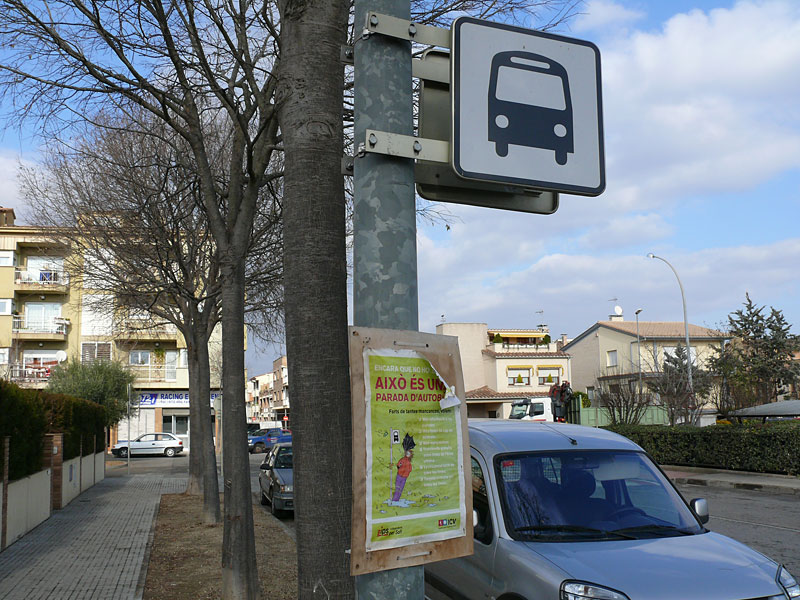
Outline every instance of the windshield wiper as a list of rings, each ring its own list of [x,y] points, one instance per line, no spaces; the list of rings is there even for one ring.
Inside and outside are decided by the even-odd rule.
[[[645,525],[625,528],[615,530],[611,533],[633,534],[636,533],[652,533],[657,534],[661,533],[666,534],[695,535],[694,531],[679,528],[674,526],[670,526],[654,524]]]
[[[534,525],[532,526],[519,527],[514,529],[515,532],[543,532],[535,534],[539,536],[546,532],[561,533],[583,533],[623,538],[624,539],[638,539],[634,536],[618,530],[614,531],[610,531],[574,525]]]

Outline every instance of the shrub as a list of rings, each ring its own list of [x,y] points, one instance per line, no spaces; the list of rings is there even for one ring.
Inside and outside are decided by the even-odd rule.
[[[767,423],[767,424],[715,426],[701,428],[684,426],[670,427],[657,425],[611,426],[606,428],[630,439],[642,447],[660,464],[694,466],[758,472],[800,475],[800,426],[795,423]]]
[[[9,457],[9,480],[16,480],[37,472],[42,469],[44,434],[60,432],[64,434],[63,451],[65,460],[102,451],[105,445],[104,429],[106,418],[106,408],[93,402],[65,395],[30,389],[24,389],[0,379],[0,470],[3,462],[3,440],[6,435],[11,437]]]
[[[41,470],[43,451],[43,438],[47,424],[43,407],[34,390],[26,390],[0,379],[0,475],[3,469],[5,436],[10,436],[9,468],[9,480],[17,480]]]
[[[494,343],[501,343],[504,341],[503,340],[502,336],[498,333],[496,333],[493,338],[492,341]]]

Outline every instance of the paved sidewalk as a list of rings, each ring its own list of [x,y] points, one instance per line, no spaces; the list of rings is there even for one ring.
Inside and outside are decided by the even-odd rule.
[[[146,572],[143,568],[150,548],[157,510],[162,494],[184,492],[187,484],[187,477],[165,477],[158,475],[133,475],[129,477],[108,477],[85,492],[0,554],[0,600],[134,600],[141,598]]]
[[[765,474],[737,471],[731,471],[685,466],[670,466],[662,465],[662,468],[674,483],[683,484],[703,485],[711,487],[722,487],[747,490],[756,490],[776,494],[792,494],[800,496],[800,477],[774,474]]]

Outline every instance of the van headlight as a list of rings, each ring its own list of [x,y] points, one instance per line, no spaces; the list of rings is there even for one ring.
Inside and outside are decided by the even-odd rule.
[[[282,485],[281,484],[280,489],[282,493],[293,492],[293,486],[291,485]]]
[[[590,599],[613,600],[630,600],[625,594],[587,582],[573,581],[566,581],[561,584],[560,600],[581,600]]]
[[[785,591],[789,599],[800,598],[800,585],[794,577],[787,571],[785,567],[781,566],[778,573],[778,582]]]

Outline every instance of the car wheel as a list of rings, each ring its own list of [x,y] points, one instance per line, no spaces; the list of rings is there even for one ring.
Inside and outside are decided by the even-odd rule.
[[[254,446],[253,452],[257,454],[263,453],[265,451],[265,447],[263,443],[259,443]]]
[[[261,497],[260,499],[261,505],[267,505],[269,502],[269,500],[263,490],[261,492]]]
[[[274,495],[272,489],[270,491],[270,508],[271,514],[277,518],[281,516],[283,511],[281,511],[276,508],[276,504],[274,500]]]
[[[167,448],[165,451],[165,455],[168,457],[174,457],[176,453],[175,449],[173,448]]]
[[[120,458],[127,458],[128,454],[128,449],[126,448],[120,448],[118,452],[120,454],[118,454]]]

